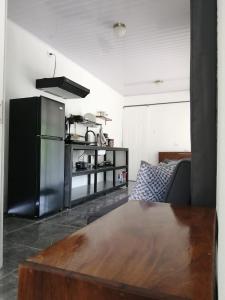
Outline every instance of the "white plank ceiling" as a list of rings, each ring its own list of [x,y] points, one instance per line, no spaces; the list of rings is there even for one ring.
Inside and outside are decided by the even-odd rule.
[[[80,1],[74,0],[9,0],[8,9],[8,17],[15,22],[55,48],[119,92],[124,95],[134,95],[165,92],[189,89],[190,41],[190,0],[84,0]],[[124,22],[127,27],[127,35],[122,38],[117,38],[113,33],[112,27],[115,22]],[[159,85],[152,82],[157,79],[165,81]]]

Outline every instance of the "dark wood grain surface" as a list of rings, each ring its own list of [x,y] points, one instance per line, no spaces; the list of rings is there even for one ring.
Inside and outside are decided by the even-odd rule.
[[[136,299],[199,300],[212,300],[214,287],[214,270],[215,210],[208,208],[189,208],[173,207],[169,204],[160,203],[148,204],[138,201],[131,201],[107,215],[47,249],[20,266],[19,285],[19,300],[55,299],[86,300]]]
[[[174,160],[178,160],[187,158],[191,158],[191,152],[159,152],[159,162],[163,162],[165,159]]]

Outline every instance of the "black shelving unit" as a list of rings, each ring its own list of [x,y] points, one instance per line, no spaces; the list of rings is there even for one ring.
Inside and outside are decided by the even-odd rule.
[[[82,176],[92,174],[104,172],[105,174],[108,171],[112,171],[116,170],[125,169],[129,166],[125,165],[123,166],[119,166],[115,167],[111,166],[107,167],[99,167],[95,169],[91,169],[79,171],[74,171],[72,174],[72,176]]]
[[[69,144],[65,144],[65,185],[64,206],[68,208],[75,205],[80,203],[94,198],[99,195],[111,192],[116,189],[124,187],[128,187],[128,148],[110,147],[104,147],[81,145]],[[87,162],[91,163],[92,159],[94,161],[92,169],[78,170],[74,169],[74,164],[73,157],[74,151],[81,151],[83,150],[92,151],[95,155],[87,155]],[[112,166],[98,167],[98,150],[105,150],[104,160],[106,160],[108,152],[112,152]],[[87,176],[87,183],[88,184],[74,187],[72,184],[73,178],[77,178],[80,176]],[[126,170],[126,182],[119,182],[116,177],[116,170]],[[116,164],[116,159],[118,151],[125,153],[125,160],[123,164],[119,165]],[[98,174],[103,173],[103,180],[98,182]],[[112,171],[112,176],[111,180],[107,180],[107,174]]]

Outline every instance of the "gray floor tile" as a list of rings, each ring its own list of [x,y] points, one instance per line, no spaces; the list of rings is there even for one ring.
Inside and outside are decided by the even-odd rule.
[[[105,207],[108,206],[122,198],[123,197],[119,196],[118,192],[115,192],[111,197],[105,196],[100,197],[91,201],[86,202],[80,205],[74,207],[55,216],[48,219],[49,224],[50,223],[59,224],[69,226],[82,227],[86,225],[87,225],[87,220],[88,216],[100,211]],[[123,195],[124,198],[127,195]]]
[[[86,225],[88,216],[100,211],[106,207],[110,206],[128,196],[135,183],[131,182],[128,190],[120,189],[79,205],[71,209],[42,220],[32,220],[13,217],[6,217],[4,220],[4,262],[3,267],[0,271],[0,300],[12,300],[16,299],[17,289],[17,269],[19,264],[29,257],[36,254],[36,253],[77,230]]]
[[[1,270],[0,268],[0,278],[2,278],[16,270],[18,267],[19,263],[23,262],[25,259],[33,255],[34,255],[40,251],[39,249],[36,249],[22,245],[19,245],[9,241],[6,239],[4,239],[3,258],[3,266]]]
[[[42,249],[46,248],[51,245],[57,241],[62,239],[66,236],[72,233],[77,229],[75,228],[69,227],[52,224],[46,221],[42,223],[42,222],[34,224],[30,226],[20,230],[16,232],[9,233],[7,236],[8,241],[13,243],[20,244],[40,249]]]
[[[76,229],[87,225],[87,212],[82,212],[70,210],[67,211],[60,214],[59,214],[52,218],[47,221],[43,221],[43,222],[47,222],[51,224],[53,224],[73,227]]]
[[[5,216],[3,225],[4,233],[5,234],[6,234],[13,231],[18,230],[22,228],[30,225],[34,223],[36,221],[22,218],[13,217],[9,216],[11,217],[6,217]]]
[[[86,205],[81,205],[77,206],[72,209],[62,213],[51,219],[50,222],[57,224],[61,224],[82,227],[87,225],[87,220],[89,216],[102,211],[105,208],[109,207],[113,204],[128,196],[126,195],[128,194],[123,194],[121,195],[117,193],[116,195],[109,197],[105,196],[94,200],[87,203],[84,204]]]
[[[14,272],[0,280],[0,300],[16,300],[17,298],[17,288],[18,282],[17,271]]]

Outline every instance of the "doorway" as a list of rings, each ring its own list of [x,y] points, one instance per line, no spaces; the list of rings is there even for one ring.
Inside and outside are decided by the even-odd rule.
[[[181,101],[179,102],[175,102],[148,104],[140,106],[125,106],[123,113],[123,145],[129,148],[129,153],[131,164],[130,163],[129,176],[130,180],[135,181],[139,167],[140,167],[141,160],[145,160],[153,164],[158,164],[158,153],[162,151],[184,151],[190,152],[191,147],[190,136],[190,101]]]

